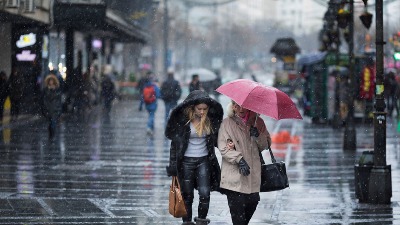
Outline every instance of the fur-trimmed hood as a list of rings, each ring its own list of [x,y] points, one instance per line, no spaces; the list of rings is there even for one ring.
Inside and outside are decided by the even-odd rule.
[[[190,93],[183,102],[178,105],[172,110],[166,127],[165,134],[166,138],[172,139],[174,136],[179,135],[178,132],[188,122],[189,118],[184,114],[184,110],[189,106],[198,104],[203,103],[207,104],[209,106],[208,115],[210,119],[213,131],[217,132],[219,128],[219,124],[220,124],[223,118],[223,109],[220,103],[213,99],[204,91],[197,90]]]
[[[227,117],[230,117],[238,121],[241,121],[235,114],[232,107],[232,102],[229,102],[226,108]],[[248,123],[249,125],[253,124],[258,114],[256,112],[249,110],[250,115],[249,116]]]
[[[53,80],[56,86],[56,88],[59,88],[60,84],[59,80],[58,79],[55,75],[51,74],[49,74],[45,79],[44,81],[45,85],[45,87],[48,87],[50,80]]]

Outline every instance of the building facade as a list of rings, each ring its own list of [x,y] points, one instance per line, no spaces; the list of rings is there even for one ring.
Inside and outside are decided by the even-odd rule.
[[[0,51],[0,69],[10,74],[13,69],[17,69],[23,75],[25,85],[22,113],[37,113],[40,99],[41,83],[50,70],[55,69],[61,74],[69,86],[76,86],[84,72],[89,72],[92,66],[96,66],[100,75],[102,66],[115,64],[121,72],[129,68],[134,71],[140,58],[140,50],[146,43],[150,37],[147,31],[146,26],[158,3],[145,0],[132,1],[126,0],[9,0],[0,2],[0,40],[2,51]],[[132,54],[135,61],[127,63],[123,56],[127,56],[117,49],[128,50],[132,59]]]

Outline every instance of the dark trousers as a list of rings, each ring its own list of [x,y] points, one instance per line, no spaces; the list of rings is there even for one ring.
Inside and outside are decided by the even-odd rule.
[[[11,103],[11,111],[10,109],[11,113],[10,111],[12,118],[12,119],[16,119],[18,116],[20,112],[20,104],[21,104],[20,100],[12,100]]]
[[[388,116],[392,116],[393,109],[397,109],[395,110],[398,111],[397,101],[394,96],[389,96],[386,98],[387,108]]]
[[[108,97],[104,98],[104,103],[103,108],[106,113],[110,113],[111,111],[112,103],[113,99],[111,98],[106,98]]]
[[[210,168],[208,159],[207,155],[203,157],[185,157],[183,161],[183,175],[182,194],[185,201],[185,205],[187,210],[187,216],[181,219],[185,222],[192,221],[192,206],[193,202],[195,185],[197,184],[197,188],[199,196],[198,215],[199,218],[205,219],[208,213],[210,200]]]
[[[50,118],[48,118],[49,126],[48,124],[49,137],[52,138],[54,137],[56,130],[58,121],[60,116],[56,115],[58,116],[53,116]]]
[[[254,213],[260,200],[260,196],[259,193],[255,193],[247,194],[227,190],[226,193],[229,207],[233,225],[248,225],[248,224]]]
[[[4,110],[4,107],[5,99],[0,99],[0,122],[2,122]]]
[[[165,127],[169,118],[169,114],[172,109],[177,106],[177,102],[175,101],[164,101],[165,105]]]

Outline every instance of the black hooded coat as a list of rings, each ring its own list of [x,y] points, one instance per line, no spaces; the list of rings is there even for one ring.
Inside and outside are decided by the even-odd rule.
[[[168,176],[177,176],[180,184],[182,187],[183,179],[183,161],[184,155],[188,147],[190,134],[190,127],[189,118],[184,114],[184,110],[189,106],[196,105],[202,103],[208,104],[209,109],[207,115],[210,120],[212,129],[211,134],[206,136],[206,142],[208,153],[208,157],[210,164],[210,179],[211,191],[219,191],[219,187],[221,176],[220,166],[215,153],[215,147],[217,147],[217,143],[218,131],[223,118],[223,109],[220,103],[209,97],[209,95],[203,91],[197,90],[190,93],[185,100],[172,110],[165,132],[166,137],[171,140],[170,155],[169,166],[167,166],[167,170]]]

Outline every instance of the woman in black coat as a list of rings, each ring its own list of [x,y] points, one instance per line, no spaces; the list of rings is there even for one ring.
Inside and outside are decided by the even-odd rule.
[[[50,138],[53,138],[56,129],[57,123],[62,112],[62,108],[61,91],[60,91],[58,78],[54,75],[50,74],[45,79],[44,84],[45,82],[45,87],[43,91],[43,113],[49,123],[48,127],[49,135]]]
[[[199,193],[198,217],[195,217],[196,225],[208,224],[210,221],[206,218],[209,210],[210,192],[219,190],[220,176],[220,167],[215,154],[215,148],[217,144],[218,130],[223,117],[223,110],[221,104],[209,97],[207,93],[203,91],[197,90],[190,93],[184,101],[172,110],[165,132],[165,136],[171,140],[170,155],[170,161],[167,170],[168,176],[177,176],[180,184],[187,211],[187,216],[183,218],[183,224],[189,225],[194,224],[192,221],[192,207],[194,195],[194,189],[197,189]]]

